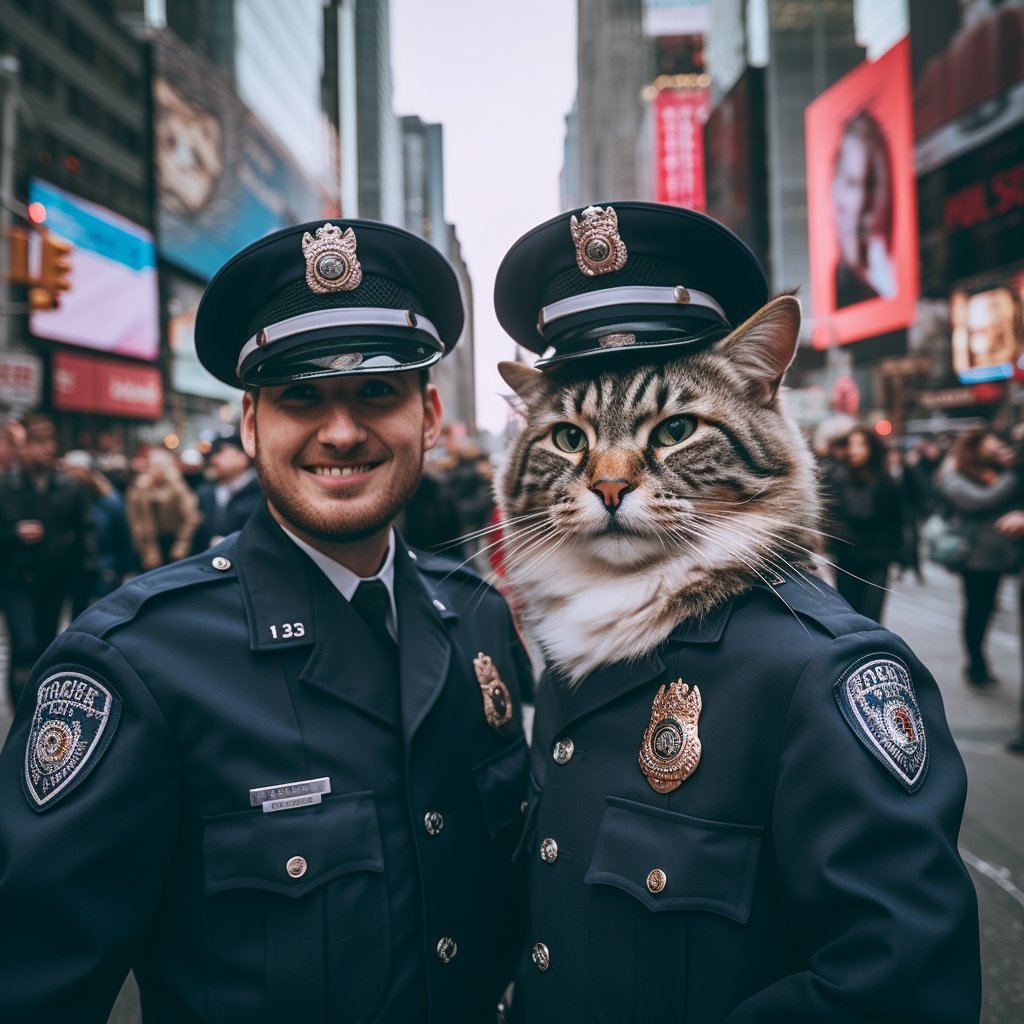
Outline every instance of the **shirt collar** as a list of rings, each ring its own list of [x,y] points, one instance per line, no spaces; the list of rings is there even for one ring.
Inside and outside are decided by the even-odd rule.
[[[394,593],[394,575],[395,537],[393,528],[388,531],[388,549],[383,565],[375,575],[370,577],[361,577],[336,561],[299,538],[286,527],[282,526],[283,532],[316,564],[345,600],[350,603],[360,582],[376,579],[384,583],[389,597],[389,609],[387,617],[387,628],[397,643],[397,612]]]

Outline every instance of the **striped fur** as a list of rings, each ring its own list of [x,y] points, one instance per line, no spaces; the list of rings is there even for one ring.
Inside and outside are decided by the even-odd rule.
[[[564,673],[577,682],[601,664],[638,658],[661,643],[680,620],[699,616],[783,566],[806,561],[818,520],[818,503],[812,458],[798,430],[781,408],[778,386],[795,350],[800,317],[796,299],[783,295],[713,348],[668,364],[634,366],[587,376],[550,378],[519,364],[502,364],[501,372],[527,409],[528,422],[509,453],[496,486],[505,525],[504,550],[508,577],[523,608],[522,621],[529,636]],[[696,418],[696,430],[676,446],[659,446],[652,442],[657,426],[682,413]],[[568,423],[586,432],[587,446],[579,455],[560,451],[552,438],[552,427]],[[611,480],[627,488],[614,515],[608,511],[596,483]]]

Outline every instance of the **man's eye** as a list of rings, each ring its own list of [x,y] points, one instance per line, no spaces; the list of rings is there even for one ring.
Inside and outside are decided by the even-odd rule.
[[[315,387],[307,384],[294,384],[287,387],[280,393],[279,400],[284,401],[297,402],[314,400],[318,397],[319,393]]]
[[[567,453],[579,453],[587,448],[587,439],[583,430],[573,424],[557,424],[552,430],[551,439],[556,448]]]
[[[395,394],[396,390],[392,384],[382,380],[369,380],[364,384],[360,390],[360,396],[365,397],[373,398],[390,396]]]
[[[678,444],[690,437],[696,428],[697,422],[694,416],[682,415],[666,420],[655,428],[651,436],[651,444],[655,447],[670,447]]]

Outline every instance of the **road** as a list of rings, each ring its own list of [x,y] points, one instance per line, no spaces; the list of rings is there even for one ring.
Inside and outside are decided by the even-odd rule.
[[[958,622],[959,600],[957,581],[942,569],[926,565],[923,585],[909,576],[892,584],[884,624],[903,636],[934,673],[942,691],[948,718],[968,770],[969,794],[961,836],[961,851],[977,887],[980,907],[984,989],[982,1024],[1024,1024],[1024,849],[1024,817],[1021,813],[1021,795],[1024,791],[1024,757],[1007,752],[1005,744],[1019,732],[1021,663],[1017,626],[1017,597],[1015,581],[1006,580],[988,641],[991,668],[1002,682],[990,692],[977,693],[962,683]],[[110,1024],[137,1024],[139,1019],[133,986],[130,979],[110,1018]],[[0,700],[0,742],[5,737],[12,717],[4,695]],[[6,659],[6,648],[0,640],[0,662]]]

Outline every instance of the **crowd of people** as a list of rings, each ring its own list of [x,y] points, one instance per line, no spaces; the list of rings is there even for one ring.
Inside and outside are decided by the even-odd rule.
[[[835,586],[858,612],[881,621],[889,578],[910,570],[922,582],[921,559],[928,556],[921,527],[933,516],[957,531],[963,543],[960,558],[945,567],[959,575],[962,595],[961,626],[965,683],[975,689],[989,688],[996,682],[985,654],[985,637],[994,612],[1001,582],[1024,566],[1024,435],[1005,437],[990,427],[975,427],[955,435],[918,441],[908,448],[887,447],[877,434],[861,425],[830,439],[819,452],[822,484],[828,512],[824,547],[835,573]]]

